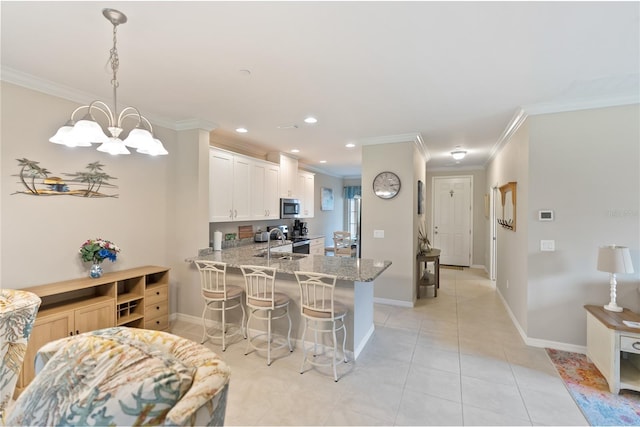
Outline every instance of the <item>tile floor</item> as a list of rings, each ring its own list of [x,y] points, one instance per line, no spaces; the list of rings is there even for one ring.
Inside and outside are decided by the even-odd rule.
[[[285,352],[268,367],[263,356],[255,353],[244,356],[245,341],[232,343],[223,354],[218,343],[207,342],[232,368],[226,425],[558,425],[589,425],[565,388],[543,349],[525,346],[484,271],[473,269],[456,270],[442,269],[438,298],[431,297],[433,289],[423,289],[423,297],[413,309],[376,304],[375,320],[376,332],[357,361],[340,365],[340,380],[335,384],[328,371],[311,370],[299,375],[301,351]],[[201,326],[181,321],[172,326],[173,333],[198,341],[201,337]]]

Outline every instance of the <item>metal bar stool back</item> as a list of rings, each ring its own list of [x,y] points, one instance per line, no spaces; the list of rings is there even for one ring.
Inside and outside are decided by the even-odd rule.
[[[347,363],[346,348],[346,331],[345,320],[348,310],[346,306],[335,300],[334,294],[337,276],[333,275],[296,271],[295,275],[300,288],[301,298],[301,315],[304,320],[302,340],[303,356],[300,372],[302,375],[306,362],[316,366],[332,366],[333,370],[334,381],[338,381],[336,362],[339,358],[337,350],[337,334],[341,329],[343,333],[342,350],[342,360]],[[323,349],[322,353],[318,353],[318,334],[331,333],[332,344],[330,361],[322,361],[318,356],[324,353],[325,346],[323,340],[321,344]],[[307,355],[310,346],[306,345],[305,339],[308,328],[314,332],[313,353],[314,357],[310,359]]]
[[[252,349],[260,351],[267,350],[267,365],[270,367],[272,351],[288,346],[290,352],[292,352],[291,337],[292,323],[289,311],[290,298],[286,294],[275,291],[275,281],[276,269],[271,267],[244,265],[240,267],[245,279],[246,304],[249,311],[246,330],[250,331],[249,326],[252,319],[256,319],[266,321],[267,331],[252,336],[249,331],[245,356]],[[273,347],[272,321],[286,316],[288,320],[288,329],[286,341]],[[266,341],[266,346],[260,346],[260,341]]]
[[[240,333],[246,339],[245,322],[246,313],[242,303],[243,287],[226,284],[226,263],[206,260],[198,260],[194,262],[200,272],[201,293],[205,303],[202,315],[203,329],[202,345],[208,338],[215,339],[221,339],[222,343],[222,351],[226,351],[226,339]],[[240,307],[242,311],[242,318],[240,328],[232,333],[228,333],[228,326],[226,320],[226,311]],[[207,324],[207,312],[221,312],[221,330],[220,334],[210,333]]]

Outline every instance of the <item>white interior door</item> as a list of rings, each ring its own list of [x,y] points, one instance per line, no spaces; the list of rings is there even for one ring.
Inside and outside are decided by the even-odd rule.
[[[433,246],[441,250],[440,264],[463,266],[470,266],[471,260],[472,188],[472,176],[463,176],[461,177],[434,177],[433,182],[434,211],[433,216]]]

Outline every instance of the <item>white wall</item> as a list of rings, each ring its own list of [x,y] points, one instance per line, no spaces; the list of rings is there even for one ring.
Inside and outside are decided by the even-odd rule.
[[[402,142],[390,144],[368,145],[363,147],[362,158],[362,257],[380,260],[391,260],[392,266],[376,279],[374,295],[377,299],[405,305],[412,305],[415,299],[415,258],[417,250],[417,198],[416,193],[417,179],[424,179],[424,166],[419,170],[415,170],[416,157],[420,157],[413,142]],[[389,200],[384,200],[375,196],[371,184],[376,175],[384,170],[396,173],[401,181],[401,189],[397,196]],[[374,230],[384,230],[384,239],[373,238]],[[418,162],[425,164],[425,160],[421,158]]]
[[[488,167],[487,184],[517,180],[517,232],[498,231],[498,288],[528,339],[567,344],[578,347],[586,345],[585,304],[606,304],[609,299],[608,274],[596,270],[598,246],[610,243],[629,246],[636,272],[632,275],[620,275],[618,279],[618,304],[637,312],[640,308],[640,181],[639,163],[640,159],[640,109],[637,105],[531,116]],[[555,214],[554,222],[539,222],[536,217],[539,209],[553,209]],[[556,241],[556,252],[540,252],[541,239]]]
[[[522,330],[527,331],[527,304],[528,274],[527,270],[528,230],[529,221],[527,213],[529,184],[529,127],[526,122],[518,130],[490,164],[487,170],[487,186],[498,187],[510,182],[517,182],[516,189],[516,230],[512,231],[498,226],[496,235],[497,255],[496,287],[506,301]],[[502,212],[499,191],[496,198],[496,212]],[[485,230],[488,230],[489,224],[487,220]]]
[[[184,260],[208,245],[208,131],[200,130],[171,131],[154,125],[154,130],[170,152],[168,156],[152,157],[133,153],[127,156],[112,156],[95,150],[96,146],[70,149],[47,141],[67,119],[77,104],[2,81],[2,120],[0,159],[2,173],[0,185],[2,210],[0,244],[3,249],[1,261],[1,284],[7,288],[21,288],[88,276],[89,264],[81,262],[77,251],[86,239],[99,237],[111,240],[123,249],[115,263],[103,262],[104,271],[116,271],[150,264],[170,267],[171,310],[199,316],[202,308],[197,272]],[[116,178],[111,183],[118,185],[117,189],[103,189],[104,193],[117,193],[119,197],[92,199],[70,196],[34,196],[15,193],[24,189],[18,178],[18,157],[38,161],[55,176],[82,171],[88,163],[98,161],[104,165],[104,172]]]
[[[636,273],[632,275],[620,275],[618,279],[618,305],[640,312],[640,216],[640,107],[636,106],[608,108],[535,116],[530,118],[530,177],[529,210],[525,213],[530,221],[528,266],[529,296],[528,312],[529,320],[528,336],[582,345],[586,344],[586,329],[583,304],[603,304],[609,301],[608,273],[596,271],[598,246],[614,243],[630,247]],[[538,222],[535,217],[539,209],[554,209],[555,222]],[[539,252],[539,239],[555,239],[557,252]],[[610,215],[611,212],[626,212],[625,216]]]
[[[315,172],[314,188],[314,201],[315,213],[314,218],[309,218],[301,220],[308,222],[309,232],[314,235],[325,235],[325,246],[333,246],[333,232],[336,231],[344,230],[344,214],[345,204],[343,188],[344,186],[342,178],[332,176]],[[334,202],[334,206],[333,210],[321,211],[321,188],[333,188]]]
[[[3,212],[0,239],[2,248],[2,287],[19,288],[86,276],[90,265],[81,262],[78,252],[80,245],[87,239],[100,237],[113,241],[123,249],[115,263],[103,262],[105,271],[119,270],[150,264],[167,265],[167,201],[169,197],[167,185],[170,156],[152,157],[138,154],[116,157],[95,150],[96,146],[72,149],[47,141],[67,119],[77,104],[14,85],[2,82],[1,138],[2,142],[0,151],[2,168],[0,191]],[[118,198],[89,198],[70,196],[35,196],[15,193],[24,190],[17,176],[19,172],[18,157],[36,161],[51,171],[51,176],[65,177],[64,173],[84,171],[87,164],[98,161],[104,165],[104,172],[116,178],[110,181],[119,187],[114,189],[101,188],[104,193],[118,193]],[[157,127],[157,136],[170,146],[175,140],[176,133]]]

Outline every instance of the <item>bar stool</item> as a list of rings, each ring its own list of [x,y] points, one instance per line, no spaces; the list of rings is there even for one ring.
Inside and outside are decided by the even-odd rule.
[[[241,286],[227,285],[226,280],[226,263],[206,260],[198,260],[193,262],[195,263],[200,273],[201,288],[201,293],[205,303],[202,315],[203,329],[202,345],[208,338],[217,339],[221,338],[222,344],[222,351],[226,351],[226,338],[242,333],[243,337],[246,338],[245,323],[245,310],[242,304],[242,298],[243,290]],[[239,307],[242,309],[242,318],[240,329],[230,334],[227,333],[226,312],[227,311]],[[210,334],[207,328],[206,319],[207,311],[217,312],[221,312],[221,320],[222,330],[220,335],[216,335]]]
[[[246,327],[249,331],[249,324],[252,318],[267,321],[267,329],[266,333],[257,334],[253,338],[248,331],[247,347],[245,353],[246,356],[251,348],[260,351],[264,351],[265,347],[260,347],[253,341],[257,341],[261,337],[266,336],[267,366],[271,366],[271,351],[288,346],[290,352],[292,352],[291,338],[292,321],[288,310],[290,299],[287,295],[283,293],[275,292],[275,281],[276,269],[272,267],[244,265],[241,268],[245,280],[246,288],[246,305],[249,310],[249,314]],[[275,347],[272,346],[272,321],[287,316],[289,324],[286,341]]]
[[[346,343],[346,329],[344,321],[348,311],[347,307],[340,303],[335,301],[334,296],[335,286],[337,277],[333,275],[317,273],[296,271],[295,275],[299,285],[301,294],[301,315],[304,320],[303,333],[302,337],[303,357],[300,373],[304,372],[305,361],[316,366],[333,366],[334,382],[338,381],[336,362],[338,358],[336,332],[343,330],[343,341],[342,345],[343,361],[347,362],[345,347]],[[305,340],[307,329],[314,331],[314,339],[313,350],[314,358],[318,356],[318,333],[331,333],[333,345],[330,363],[307,358],[307,347]]]
[[[347,231],[335,231],[333,239],[334,243],[334,256],[340,256],[351,257],[355,256],[355,252],[354,243],[351,237],[351,233]]]

